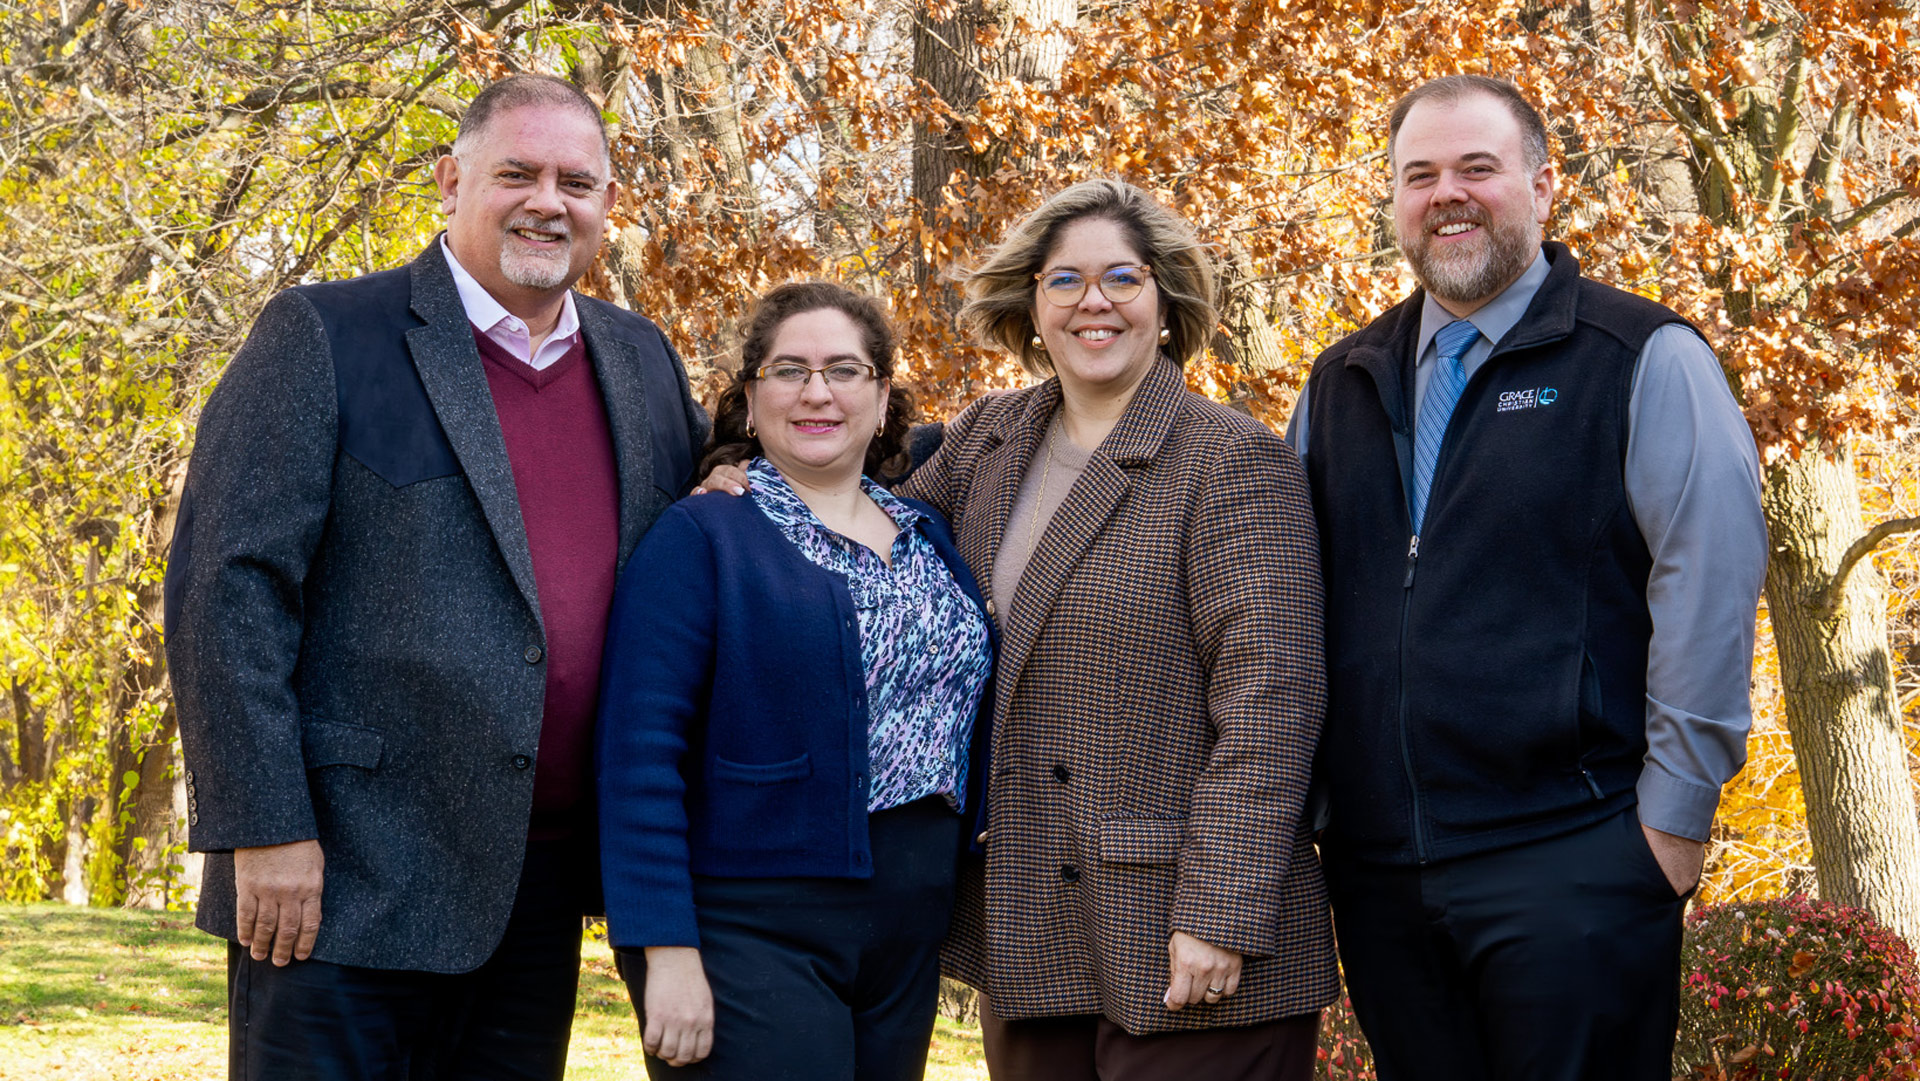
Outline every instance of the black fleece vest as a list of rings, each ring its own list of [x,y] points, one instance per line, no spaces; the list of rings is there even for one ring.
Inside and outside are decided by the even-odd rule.
[[[1318,358],[1309,385],[1308,469],[1319,526],[1328,603],[1326,637],[1331,686],[1318,768],[1332,802],[1328,842],[1336,852],[1373,862],[1423,863],[1497,849],[1581,827],[1630,805],[1645,753],[1645,674],[1651,627],[1645,593],[1651,558],[1627,505],[1623,475],[1634,364],[1654,329],[1681,319],[1659,304],[1584,279],[1565,246],[1549,243],[1550,272],[1523,316],[1466,385],[1442,444],[1416,553],[1410,527],[1414,357],[1424,295],[1417,294]]]

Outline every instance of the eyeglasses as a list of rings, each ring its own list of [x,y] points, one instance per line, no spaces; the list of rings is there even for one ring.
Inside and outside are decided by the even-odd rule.
[[[783,387],[797,390],[804,387],[816,373],[820,375],[824,386],[830,389],[850,389],[864,385],[878,377],[877,369],[873,365],[856,361],[838,361],[819,369],[789,361],[780,361],[762,365],[754,372],[757,378],[769,380]]]
[[[1115,266],[1098,276],[1098,286],[1104,297],[1111,303],[1120,304],[1131,300],[1139,295],[1152,275],[1152,268],[1145,266]],[[1080,303],[1088,287],[1088,278],[1079,272],[1064,270],[1054,270],[1034,274],[1046,299],[1055,306],[1070,307]]]

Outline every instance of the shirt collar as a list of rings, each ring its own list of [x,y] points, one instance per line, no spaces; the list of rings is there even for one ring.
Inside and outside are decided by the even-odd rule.
[[[747,470],[751,490],[764,506],[781,521],[806,523],[825,531],[832,532],[817,517],[774,466],[765,457],[755,457],[749,464]],[[863,491],[902,529],[915,529],[924,518],[923,514],[863,474],[860,482]]]
[[[1524,315],[1534,296],[1548,276],[1550,265],[1541,251],[1516,281],[1495,298],[1467,317],[1490,347],[1496,345]],[[1429,344],[1438,331],[1456,320],[1428,291],[1424,299],[1421,323],[1415,356],[1422,363],[1426,361]]]
[[[515,333],[524,335],[528,333],[525,323],[507,310],[462,266],[452,252],[444,233],[440,236],[440,246],[451,271],[464,310],[470,322],[484,332],[491,332],[505,320]],[[548,340],[555,341],[568,339],[579,331],[579,323],[571,289],[564,294],[561,314]]]

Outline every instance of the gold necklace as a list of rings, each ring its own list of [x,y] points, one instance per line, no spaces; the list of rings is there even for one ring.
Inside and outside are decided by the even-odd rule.
[[[1030,514],[1028,537],[1028,556],[1030,560],[1036,548],[1037,527],[1041,510],[1044,505],[1053,457],[1053,446],[1057,428],[1057,422],[1049,427],[1045,441],[1046,453],[1041,484]]]

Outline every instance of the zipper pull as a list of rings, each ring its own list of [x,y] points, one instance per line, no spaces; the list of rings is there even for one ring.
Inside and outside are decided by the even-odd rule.
[[[1420,536],[1416,534],[1411,537],[1407,555],[1407,567],[1403,588],[1410,589],[1413,584],[1420,542]]]
[[[1604,793],[1593,776],[1583,765],[1578,770],[1589,788],[1594,800],[1602,802],[1605,798]]]

